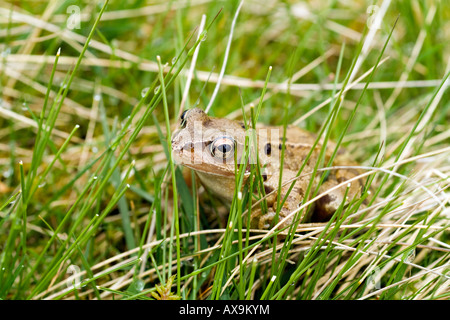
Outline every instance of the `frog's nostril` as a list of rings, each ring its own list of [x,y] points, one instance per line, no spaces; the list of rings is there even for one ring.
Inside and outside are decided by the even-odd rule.
[[[177,140],[180,140],[176,138],[180,137],[179,136],[180,132],[181,131],[177,130],[173,132],[171,139],[172,145],[174,142],[175,144]]]
[[[192,150],[194,146],[192,142],[189,142],[183,145],[185,146],[182,147],[182,151],[184,150],[191,151],[192,151]]]

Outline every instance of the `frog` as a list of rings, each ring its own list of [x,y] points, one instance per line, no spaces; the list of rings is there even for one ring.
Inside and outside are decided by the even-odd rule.
[[[294,223],[294,217],[291,213],[303,203],[310,183],[313,191],[320,184],[319,170],[313,176],[314,168],[321,157],[321,147],[325,150],[322,163],[328,163],[337,145],[329,139],[326,144],[313,133],[294,125],[274,126],[258,124],[253,128],[242,121],[210,116],[200,108],[192,108],[184,111],[181,115],[178,128],[174,131],[171,138],[172,158],[174,163],[193,170],[203,186],[229,206],[236,195],[235,189],[237,168],[243,169],[243,186],[247,183],[251,173],[251,165],[257,166],[263,186],[267,208],[262,206],[262,201],[250,212],[251,226],[260,229],[268,229],[273,225],[275,217],[280,221],[284,221],[281,227],[287,227]],[[334,188],[314,202],[309,217],[310,222],[324,222],[329,220],[340,206],[361,195],[365,182],[360,178],[338,188],[334,187],[361,174],[357,162],[352,160],[344,148],[339,148],[333,160],[333,166],[340,167],[326,172],[326,177],[318,189],[318,194]],[[283,207],[278,208],[280,201]]]

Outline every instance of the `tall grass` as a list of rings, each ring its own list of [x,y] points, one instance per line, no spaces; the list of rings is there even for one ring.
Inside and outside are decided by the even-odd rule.
[[[0,7],[1,90],[0,111],[0,299],[152,299],[166,297],[188,299],[449,299],[449,187],[450,120],[448,88],[450,67],[447,2],[386,1],[368,10],[371,2],[360,1],[351,6],[338,2],[271,3],[202,1],[138,2],[120,3],[112,0],[96,4],[84,1],[16,2]],[[235,199],[229,208],[202,187],[195,174],[175,165],[171,159],[171,137],[183,109],[197,106],[207,108],[210,115],[242,120],[248,129],[259,123],[300,126],[316,133],[323,146],[314,172],[299,171],[297,177],[311,174],[323,181],[329,171],[334,169],[332,160],[325,164],[324,152],[332,140],[360,164],[366,186],[362,198],[349,199],[327,223],[308,223],[307,212],[322,194],[310,183],[304,200],[292,214],[295,223],[283,230],[281,217],[276,218],[270,230],[251,229],[248,220],[252,207],[268,210],[260,170],[252,166],[248,181],[244,184],[244,163],[236,167]],[[378,30],[371,23],[374,14],[388,5]],[[279,209],[285,200],[278,194]],[[248,155],[253,140],[247,139]]]

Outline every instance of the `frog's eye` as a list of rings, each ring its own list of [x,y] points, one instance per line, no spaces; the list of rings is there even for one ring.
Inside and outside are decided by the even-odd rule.
[[[216,138],[210,145],[210,151],[212,156],[219,159],[227,159],[234,155],[235,144],[235,140],[231,137],[227,136],[223,136]]]
[[[184,111],[183,112],[180,117],[181,122],[180,125],[183,129],[186,125],[186,114],[189,110],[188,109]]]

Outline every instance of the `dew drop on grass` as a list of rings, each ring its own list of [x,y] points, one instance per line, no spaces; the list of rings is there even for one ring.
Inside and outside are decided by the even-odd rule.
[[[95,101],[100,101],[101,99],[101,95],[99,94],[95,94],[93,98]]]
[[[11,48],[6,48],[5,50],[1,52],[1,55],[0,53],[1,58],[6,58],[11,52]]]
[[[130,116],[127,116],[122,122],[121,120],[121,129],[123,129],[127,127],[129,126],[129,123],[128,126],[127,125],[128,120],[129,122]]]
[[[113,96],[108,96],[109,103],[114,106],[115,106],[119,105],[120,101],[117,97]]]
[[[9,178],[12,174],[13,172],[12,168],[8,168],[10,169],[4,171],[3,173],[3,177],[5,178]]]
[[[157,94],[160,90],[160,86],[157,86],[154,91],[154,94]]]
[[[177,57],[174,57],[172,60],[171,64],[172,63],[173,66],[176,62],[177,60]]]
[[[412,263],[414,261],[415,257],[415,248],[413,248],[407,252],[403,255],[403,259],[401,259],[405,262]]]
[[[203,32],[203,34],[201,36],[201,41],[205,41],[207,38],[207,32]]]
[[[44,182],[40,184],[39,183],[38,188],[41,188],[45,186],[46,184],[46,182]]]
[[[145,97],[149,89],[149,87],[144,88],[141,92],[141,97]]]
[[[144,286],[144,282],[142,280],[138,279],[136,280],[135,281],[134,285],[136,289],[136,290],[140,292],[141,291],[143,290]]]

